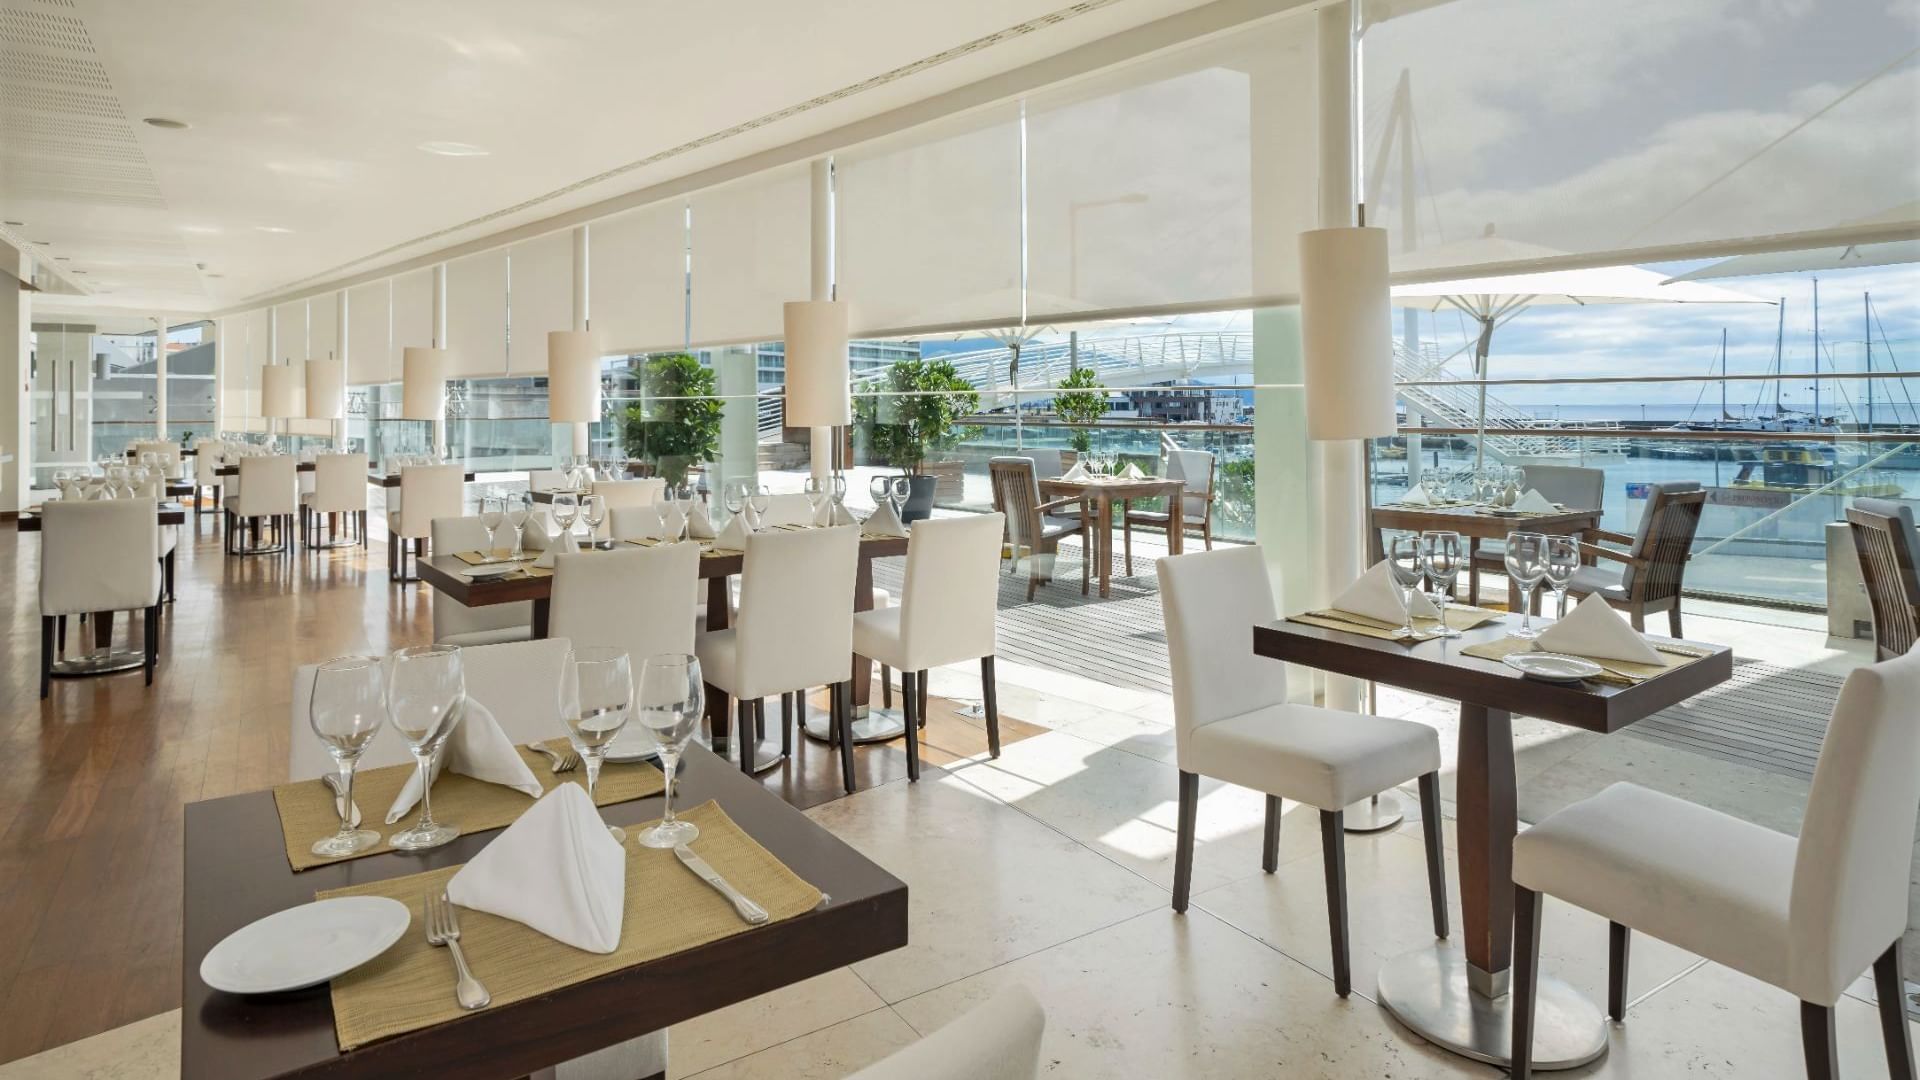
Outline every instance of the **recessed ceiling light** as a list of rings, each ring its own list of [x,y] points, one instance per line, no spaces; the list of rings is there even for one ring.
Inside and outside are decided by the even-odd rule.
[[[0,225],[3,225],[11,227],[24,227],[25,223],[20,221],[0,221]]]
[[[215,226],[189,224],[177,226],[178,231],[189,234],[198,235],[209,235],[218,234],[221,230]]]
[[[66,256],[55,256],[55,261],[70,261],[70,257]]]
[[[272,234],[288,234],[294,231],[289,228],[277,226],[262,225],[256,227],[257,231]]]
[[[157,128],[171,130],[182,130],[191,127],[188,123],[174,119],[159,117],[147,117],[142,121],[147,125]]]
[[[225,274],[217,272],[207,272],[205,276],[209,278],[224,278]]]
[[[432,154],[453,157],[469,157],[488,156],[490,151],[475,145],[452,141],[429,141],[418,145],[417,149]]]

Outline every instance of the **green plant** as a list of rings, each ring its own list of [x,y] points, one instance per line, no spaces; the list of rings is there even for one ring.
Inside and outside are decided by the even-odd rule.
[[[719,445],[723,406],[715,395],[716,375],[690,354],[655,355],[638,364],[644,402],[628,405],[621,420],[622,441],[629,454],[654,463],[657,474],[676,486],[683,483],[691,465],[711,460]]]
[[[1254,517],[1255,461],[1251,458],[1224,460],[1218,468],[1216,506],[1226,520],[1251,523]]]
[[[960,422],[979,408],[979,395],[948,361],[917,359],[898,362],[887,373],[885,390],[894,394],[859,398],[855,422],[868,433],[870,452],[887,463],[918,475],[930,452],[950,447],[967,434]]]
[[[1054,399],[1054,411],[1071,430],[1069,441],[1075,451],[1084,455],[1091,450],[1090,428],[1106,413],[1105,388],[1091,368],[1078,368],[1059,384],[1059,390]]]

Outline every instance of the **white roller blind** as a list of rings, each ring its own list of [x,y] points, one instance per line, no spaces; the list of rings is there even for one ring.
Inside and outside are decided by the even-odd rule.
[[[431,267],[396,276],[392,281],[392,345],[389,362],[393,380],[400,377],[400,353],[406,347],[430,347],[434,345],[434,272]]]
[[[573,329],[573,238],[571,232],[560,232],[515,245],[509,250],[510,280],[509,370],[515,375],[544,374],[547,370],[547,332]]]
[[[505,248],[447,262],[446,267],[446,322],[451,364],[448,374],[452,377],[498,376],[506,373],[507,255]]]
[[[1021,315],[1020,195],[1018,108],[1009,104],[967,117],[930,123],[903,135],[835,155],[838,297],[849,302],[853,336],[874,336],[876,331],[988,323],[1017,325]]]
[[[804,164],[775,170],[691,197],[691,336],[695,346],[778,340],[782,333],[783,303],[810,298],[811,180],[809,167]]]
[[[602,348],[609,353],[678,349],[686,343],[686,235],[684,203],[674,201],[644,208],[591,224],[589,228],[589,318]]]
[[[391,337],[391,281],[384,280],[351,288],[345,296],[348,307],[348,328],[347,373],[349,385],[368,385],[395,381],[397,374],[394,367]]]
[[[279,363],[304,359],[307,353],[307,302],[302,300],[279,305],[274,308],[273,345],[269,357],[269,362]]]
[[[266,362],[270,345],[270,326],[268,309],[260,309],[221,320],[222,403],[223,423],[236,429],[246,429],[244,422],[260,418],[260,370]]]
[[[335,291],[308,298],[308,358],[326,359],[339,356],[338,329],[338,310],[341,294]]]

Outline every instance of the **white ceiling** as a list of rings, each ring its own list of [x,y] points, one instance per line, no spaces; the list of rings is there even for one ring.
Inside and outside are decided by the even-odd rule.
[[[836,128],[1186,9],[1196,0],[913,0],[674,2],[667,0],[336,0],[0,0],[0,222],[0,240],[17,240],[90,297],[59,297],[58,308],[199,312],[234,306],[297,285],[380,267]],[[487,156],[441,157],[416,148],[426,142],[469,143]],[[141,123],[146,116],[187,121],[188,130],[161,130]]]

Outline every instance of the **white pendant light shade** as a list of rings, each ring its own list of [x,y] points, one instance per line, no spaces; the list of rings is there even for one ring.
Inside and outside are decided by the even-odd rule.
[[[305,363],[306,418],[318,420],[336,420],[344,417],[346,384],[345,361],[337,359],[310,359]]]
[[[302,369],[292,364],[270,364],[262,367],[262,417],[269,419],[289,419],[305,415],[299,399],[302,386]]]
[[[1386,231],[1370,227],[1343,227],[1308,231],[1300,234],[1301,288],[1301,320],[1308,433],[1313,440],[1361,439],[1392,436],[1396,430],[1395,399]]]
[[[447,377],[450,366],[448,350],[423,347],[405,347],[403,353],[403,386],[402,419],[413,420],[438,421],[444,419]]]
[[[845,301],[803,301],[784,304],[784,333],[786,380],[785,424],[796,427],[831,427],[852,423],[848,351],[848,313]]]
[[[556,423],[592,423],[601,420],[602,390],[599,369],[601,356],[595,335],[589,331],[549,331],[547,341],[550,420]]]

